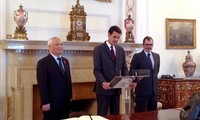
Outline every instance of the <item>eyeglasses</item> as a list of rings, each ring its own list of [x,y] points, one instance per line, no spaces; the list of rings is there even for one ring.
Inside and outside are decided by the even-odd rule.
[[[143,44],[146,46],[153,46],[153,44]]]

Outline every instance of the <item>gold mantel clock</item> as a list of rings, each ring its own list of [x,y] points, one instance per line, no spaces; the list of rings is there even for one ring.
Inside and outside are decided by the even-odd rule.
[[[72,6],[72,10],[69,15],[70,15],[70,28],[71,30],[67,33],[69,34],[65,37],[67,37],[67,41],[89,41],[90,37],[88,33],[86,31],[86,17],[87,15],[85,11],[84,12],[84,7],[79,5],[79,0],[77,0],[77,4],[74,6],[76,7]]]

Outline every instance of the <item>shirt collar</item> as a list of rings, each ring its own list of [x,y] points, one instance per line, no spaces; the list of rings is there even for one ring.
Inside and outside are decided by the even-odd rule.
[[[153,53],[149,52],[144,51],[147,57],[148,53],[150,53],[151,56],[152,54]]]
[[[58,57],[56,56],[51,53],[50,53],[53,57],[56,61]],[[59,56],[60,58],[62,57],[60,56]]]
[[[107,40],[106,43],[110,50],[112,45],[114,50],[115,48],[115,46],[110,44]]]

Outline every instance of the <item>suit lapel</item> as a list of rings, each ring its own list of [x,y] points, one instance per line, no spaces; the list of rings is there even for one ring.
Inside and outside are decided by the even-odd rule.
[[[158,64],[156,56],[152,51],[152,55],[154,60],[154,69],[157,65],[156,66],[157,62]]]
[[[120,52],[118,46],[115,46],[116,52],[116,65],[118,65],[120,58],[119,59],[120,55]]]
[[[63,66],[64,64],[65,76],[67,72],[68,74],[68,68],[69,64],[68,66],[69,63],[66,59],[62,58]]]

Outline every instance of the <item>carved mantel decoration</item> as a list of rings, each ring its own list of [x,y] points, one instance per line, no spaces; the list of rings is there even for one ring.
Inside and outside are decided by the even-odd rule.
[[[74,6],[76,7],[72,6],[72,10],[69,15],[70,15],[70,28],[71,30],[67,33],[69,34],[65,37],[67,37],[67,41],[89,41],[90,39],[89,33],[86,32],[86,17],[87,15],[85,11],[84,12],[84,7],[79,4],[79,0],[77,0],[77,4]]]

